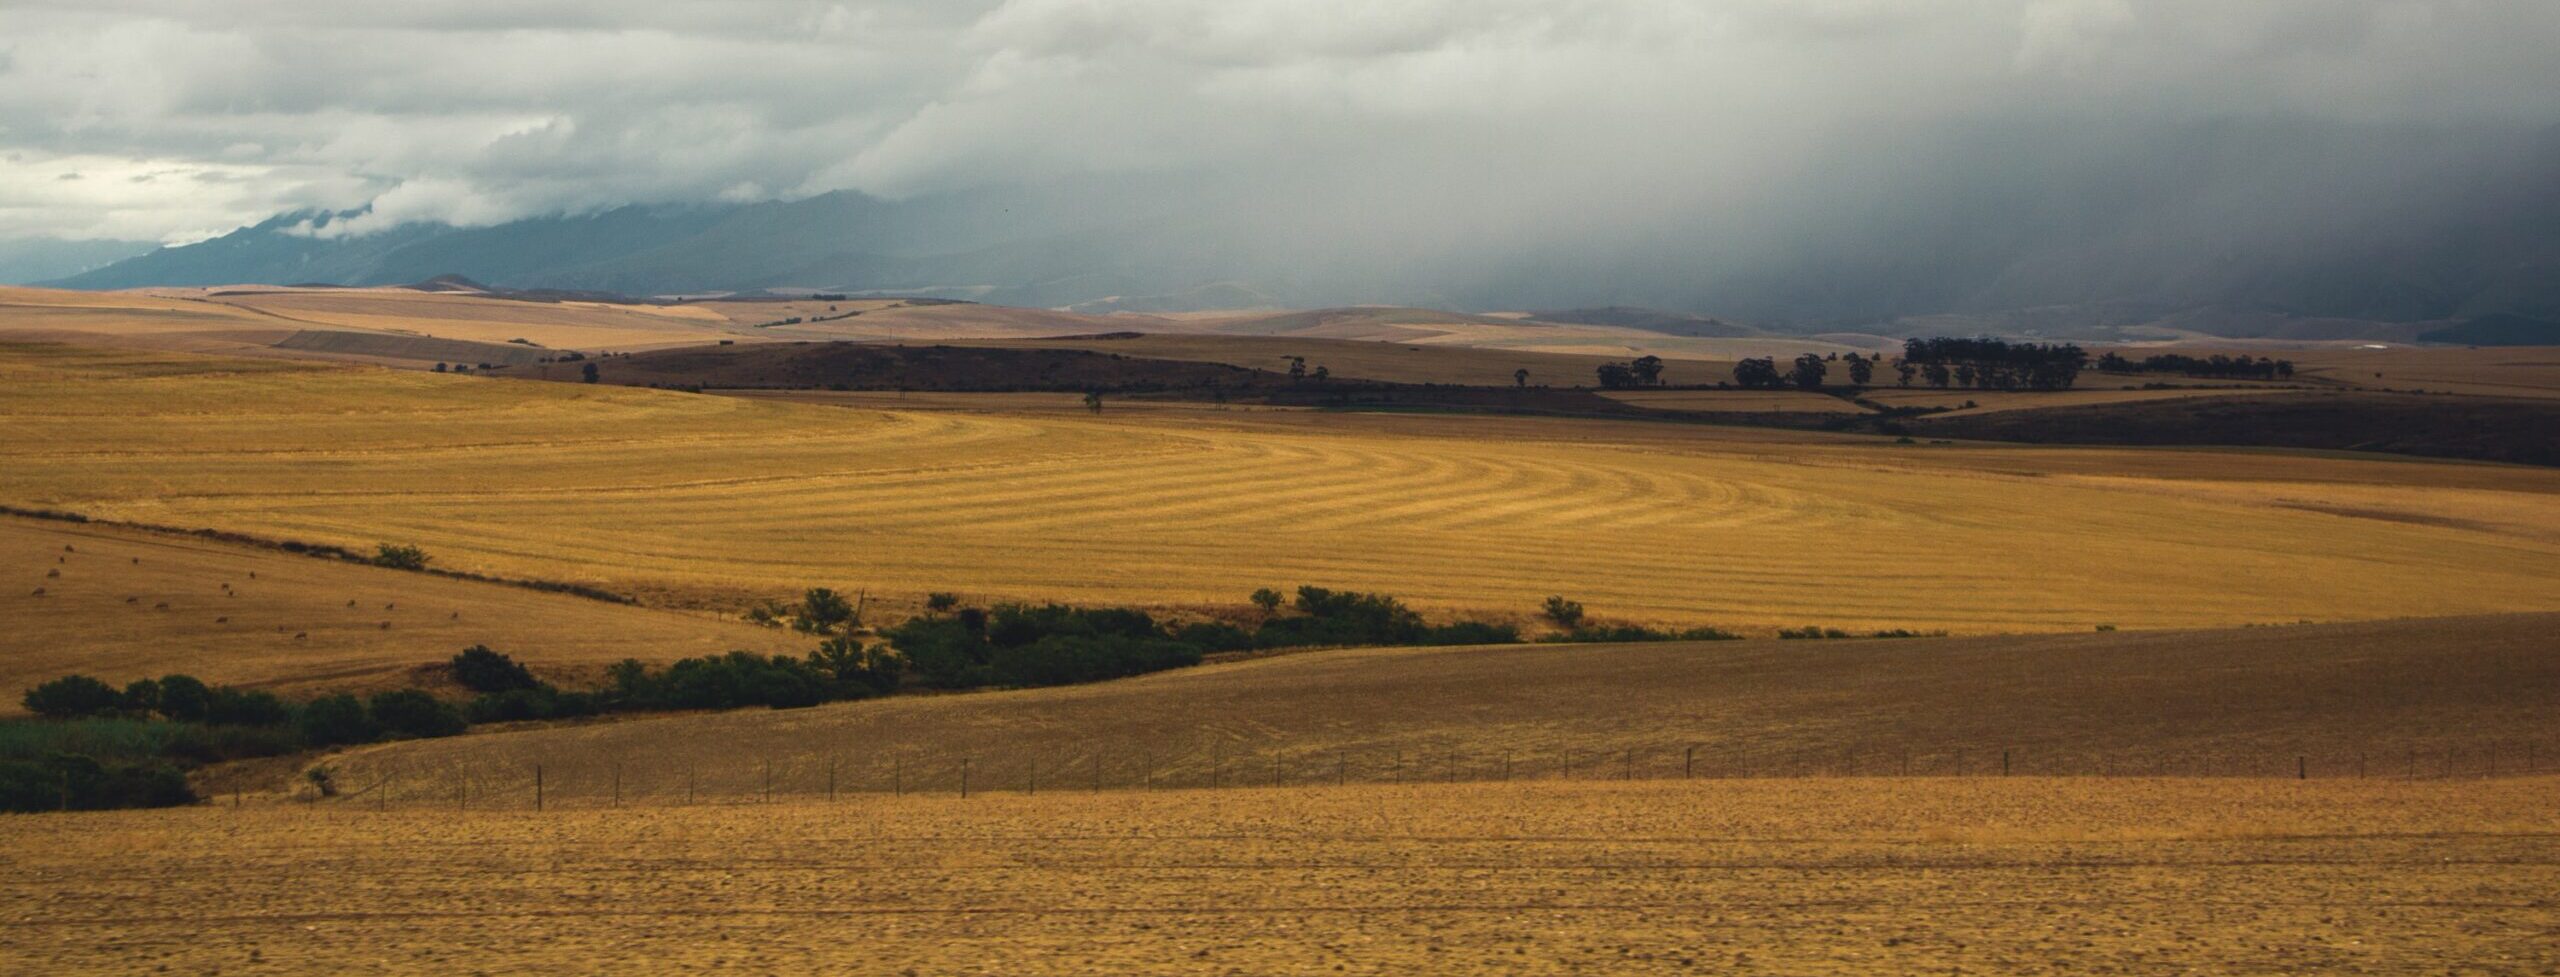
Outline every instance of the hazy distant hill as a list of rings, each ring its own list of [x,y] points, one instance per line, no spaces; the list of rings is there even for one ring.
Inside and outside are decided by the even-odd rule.
[[[100,240],[73,241],[50,238],[0,239],[0,284],[21,284],[58,279],[88,271],[152,251],[157,245],[147,242]]]
[[[2417,339],[2427,342],[2491,346],[2560,345],[2560,321],[2509,314],[2501,314],[2477,318],[2455,326],[2435,330],[2419,335]]]

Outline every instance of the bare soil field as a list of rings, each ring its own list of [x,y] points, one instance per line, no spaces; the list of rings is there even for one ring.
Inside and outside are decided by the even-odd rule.
[[[2332,392],[2153,399],[1992,412],[1968,411],[1912,419],[1906,423],[1911,431],[1935,436],[2006,441],[2090,444],[2192,445],[2223,444],[2289,448],[2372,451],[2549,466],[2560,465],[2560,405],[2549,398],[2457,396]]]
[[[2200,381],[2195,385],[2170,389],[2142,389],[2138,386],[2110,390],[2088,382],[2086,374],[2080,388],[2061,391],[1990,391],[1957,389],[1879,388],[1860,392],[1861,397],[1891,407],[1930,407],[1947,409],[1945,416],[1971,415],[2014,411],[2211,397],[2300,394],[2280,387],[2214,384]]]
[[[1568,592],[1602,618],[1718,626],[2074,630],[2552,610],[2560,571],[2560,471],[2349,459],[2249,460],[2232,452],[1894,445],[1891,440],[1652,423],[1286,412],[1107,412],[1099,417],[848,409],[596,385],[539,383],[264,361],[15,346],[0,357],[0,503],[369,549],[381,540],[416,543],[453,570],[589,584],[663,603],[731,608],[821,585],[911,601],[934,589],[976,600],[1019,599],[1235,609],[1252,588],[1306,583],[1397,593],[1430,610],[1528,614],[1545,595]]]
[[[1640,408],[1686,412],[1735,413],[1796,412],[1830,414],[1859,414],[1867,410],[1846,400],[1825,394],[1801,391],[1703,390],[1618,390],[1602,392],[1601,396]]]
[[[352,788],[390,781],[393,803],[531,806],[536,765],[543,766],[550,805],[589,806],[870,792],[992,790],[1196,787],[1320,783],[1844,775],[2033,775],[2464,776],[2560,768],[2560,743],[2546,712],[2560,692],[2560,659],[2547,653],[2557,614],[2218,630],[1965,638],[1778,640],[1306,652],[1206,666],[1093,685],[958,695],[905,696],[803,709],[652,718],[383,745],[325,759]],[[274,789],[251,772],[210,774],[213,791]]]
[[[2560,823],[2546,778],[2445,782],[2014,778],[1790,780],[1372,787],[916,798],[559,812],[468,812],[297,805],[0,818],[0,959],[38,962],[47,974],[567,973],[1432,974],[1696,973],[2548,973],[2559,964]]]
[[[413,683],[412,669],[442,662],[466,646],[484,644],[509,649],[537,669],[564,680],[591,681],[610,663],[628,657],[659,661],[742,649],[795,652],[803,642],[739,622],[374,567],[191,537],[0,515],[0,622],[0,714],[20,712],[19,692],[38,682],[73,673],[91,674],[116,683],[182,672],[216,683],[277,687],[292,691],[380,688]]]
[[[1310,370],[1322,366],[1343,379],[1425,384],[1430,383],[1504,387],[1516,384],[1515,371],[1527,369],[1530,385],[1587,386],[1596,383],[1596,367],[1628,358],[1527,351],[1297,336],[1147,333],[994,341],[970,340],[971,345],[999,345],[1016,348],[1078,349],[1152,358],[1222,363],[1285,374],[1293,357],[1304,357]],[[1728,363],[1679,360],[1666,368],[1666,375],[1677,382],[1712,383],[1730,376]]]

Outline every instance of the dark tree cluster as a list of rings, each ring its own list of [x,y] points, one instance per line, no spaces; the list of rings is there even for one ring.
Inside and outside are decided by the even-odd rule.
[[[1659,356],[1646,355],[1627,363],[1609,363],[1597,367],[1597,375],[1601,386],[1606,389],[1624,389],[1660,385],[1664,362]],[[1515,381],[1525,387],[1526,370],[1515,373]]]
[[[2057,390],[2070,388],[2089,361],[2086,351],[2073,344],[2012,343],[1996,338],[1934,338],[1908,338],[1898,367],[1907,386],[1912,366],[1925,376],[1930,386],[2007,390]]]
[[[2165,373],[2218,378],[2285,379],[2294,376],[2294,365],[2288,360],[2218,354],[2202,358],[2178,354],[2155,354],[2133,361],[2113,351],[2099,357],[2096,364],[2099,371],[2115,373]]]

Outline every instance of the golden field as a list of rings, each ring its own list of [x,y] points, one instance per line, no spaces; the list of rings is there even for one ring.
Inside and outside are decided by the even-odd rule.
[[[43,974],[567,973],[1414,974],[1698,973],[2548,973],[2560,965],[2560,819],[2546,778],[2443,782],[2138,779],[1890,779],[1473,785],[942,797],[558,812],[469,812],[293,805],[0,818],[0,959]]]
[[[121,683],[183,672],[211,682],[309,690],[368,689],[413,683],[412,670],[442,662],[466,646],[481,644],[507,649],[537,669],[565,680],[592,680],[607,664],[628,657],[659,661],[744,649],[796,652],[805,643],[762,628],[701,615],[623,606],[508,586],[423,575],[183,536],[0,515],[0,621],[0,714],[19,710],[18,693],[35,683],[77,672]]]
[[[795,710],[753,710],[590,723],[370,747],[322,759],[353,789],[387,782],[391,805],[531,807],[538,765],[553,807],[824,796],[831,782],[840,792],[960,791],[964,761],[974,790],[1130,789],[1314,783],[1997,773],[2005,753],[2015,775],[2464,776],[2560,769],[2560,742],[2546,711],[2560,691],[2560,658],[2547,653],[2558,614],[2218,630],[1960,638],[1809,640],[1320,651],[1237,661],[1083,686],[953,695],[903,696]],[[206,779],[212,793],[273,792],[261,771],[214,771]]]
[[[1112,411],[1096,416],[841,408],[622,388],[483,379],[366,368],[18,345],[0,357],[0,503],[369,548],[378,541],[417,543],[449,569],[592,584],[666,604],[730,608],[820,584],[909,602],[934,589],[969,597],[1234,609],[1252,588],[1308,583],[1397,593],[1430,610],[1525,614],[1551,592],[1577,597],[1601,618],[1753,628],[1808,624],[1992,631],[2189,626],[2545,610],[2560,606],[2560,473],[2528,468],[2224,451],[1891,444],[1889,439],[1660,424],[1302,412]]]

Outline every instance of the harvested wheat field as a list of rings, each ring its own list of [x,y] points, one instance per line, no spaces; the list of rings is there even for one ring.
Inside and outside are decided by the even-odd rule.
[[[1453,974],[1672,973],[2549,973],[2560,964],[2560,824],[2549,778],[2440,782],[2130,779],[1872,779],[1326,788],[917,798],[536,813],[372,810],[341,804],[0,819],[0,956],[52,974],[556,973]]]
[[[1126,789],[1345,782],[1999,773],[2054,775],[2467,776],[2560,768],[2560,741],[2547,716],[2560,691],[2560,658],[2547,653],[2560,614],[2225,630],[1936,639],[1753,641],[1311,652],[1196,668],[1092,685],[964,695],[909,696],[796,710],[760,710],[588,724],[374,747],[324,760],[351,787],[388,782],[392,805],[532,806],[538,765],[551,806],[666,803],[856,792],[959,792],[964,775],[975,790]],[[212,791],[273,791],[250,771],[212,774]]]
[[[1752,628],[1810,624],[1973,631],[2161,627],[2544,610],[2560,606],[2560,471],[2353,459],[2259,459],[2224,452],[1895,446],[1889,440],[1658,424],[1260,412],[1224,418],[1126,411],[1097,417],[846,409],[636,389],[484,379],[378,369],[19,346],[0,354],[0,503],[366,548],[380,541],[416,543],[450,569],[589,584],[658,601],[724,607],[820,585],[910,599],[934,589],[969,597],[1233,608],[1255,587],[1308,583],[1396,593],[1427,609],[1526,614],[1547,594],[1570,593],[1602,618]]]
[[[19,710],[18,692],[40,681],[79,672],[117,683],[181,672],[214,682],[304,690],[385,687],[413,682],[412,670],[441,662],[473,643],[506,648],[562,680],[592,680],[606,664],[628,657],[660,661],[739,648],[784,652],[800,645],[773,631],[698,615],[625,606],[516,587],[431,576],[173,534],[0,515],[0,621],[0,714]]]
[[[1944,408],[1951,416],[2022,410],[2185,399],[2201,397],[2224,397],[2258,395],[2305,396],[2301,391],[2272,386],[2201,384],[2171,389],[2103,389],[2092,383],[2080,389],[2057,391],[1994,391],[1951,389],[1890,388],[1862,391],[1859,396],[1890,407],[1919,407]]]

